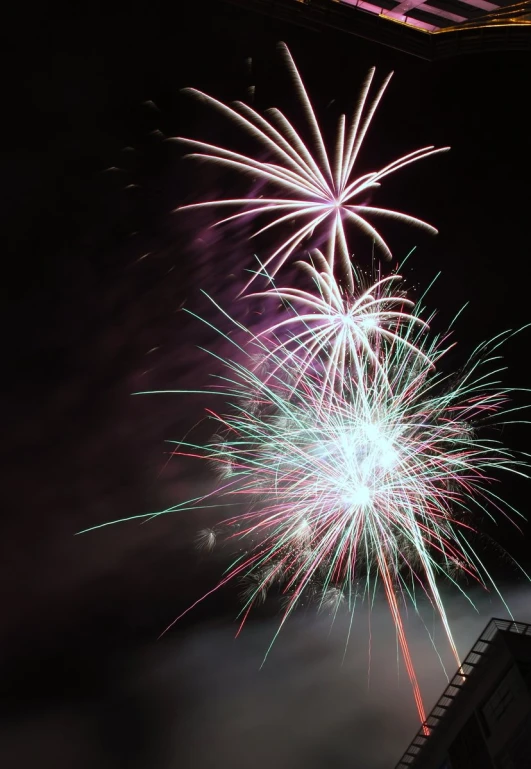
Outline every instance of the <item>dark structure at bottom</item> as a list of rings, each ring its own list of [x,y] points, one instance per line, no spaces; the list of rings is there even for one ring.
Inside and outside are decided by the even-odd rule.
[[[395,769],[531,769],[531,625],[492,618],[397,765]]]

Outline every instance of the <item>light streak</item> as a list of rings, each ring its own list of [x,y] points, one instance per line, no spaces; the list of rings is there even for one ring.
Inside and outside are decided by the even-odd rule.
[[[200,537],[200,546],[210,548],[220,540],[234,547],[236,559],[212,592],[229,582],[243,582],[242,625],[253,607],[275,588],[284,597],[281,627],[300,602],[312,599],[325,606],[344,604],[353,611],[359,584],[365,583],[365,594],[377,581],[383,586],[413,689],[420,718],[424,720],[424,710],[399,605],[422,590],[439,614],[455,657],[459,659],[439,589],[441,576],[455,582],[455,572],[463,573],[485,586],[496,587],[473,544],[474,533],[481,528],[481,516],[510,512],[492,489],[491,480],[501,472],[527,476],[527,459],[515,457],[499,440],[484,435],[485,426],[494,416],[500,424],[510,393],[498,384],[497,350],[507,334],[477,349],[458,379],[444,374],[435,366],[449,348],[447,341],[418,332],[419,309],[415,307],[399,341],[359,353],[359,370],[342,372],[341,388],[327,384],[323,395],[323,380],[295,355],[280,359],[250,331],[246,346],[233,342],[239,355],[245,349],[246,361],[226,360],[226,371],[205,394],[216,393],[231,406],[224,411],[207,411],[214,424],[214,438],[205,445],[185,441],[178,444],[174,454],[196,457],[219,467],[219,482],[213,491],[163,512],[230,506],[234,514]],[[269,370],[256,375],[256,354],[268,354]],[[373,366],[372,355],[378,355],[378,366]]]
[[[290,310],[285,318],[269,326],[258,334],[259,339],[267,336],[269,351],[265,357],[278,356],[280,367],[293,356],[298,360],[301,375],[310,367],[320,366],[324,373],[323,382],[324,389],[331,383],[337,383],[339,388],[346,371],[358,372],[364,366],[363,357],[368,357],[374,366],[379,366],[382,344],[403,344],[422,357],[423,353],[411,333],[411,328],[416,324],[419,330],[427,330],[429,324],[410,313],[415,302],[407,298],[404,290],[393,290],[403,281],[399,274],[380,276],[363,288],[364,278],[356,273],[356,285],[360,287],[359,293],[344,290],[336,280],[327,261],[321,252],[317,250],[312,254],[310,263],[300,262],[300,267],[312,280],[314,293],[294,287],[274,287],[249,296],[279,299]],[[407,336],[401,335],[401,327],[407,327]]]
[[[347,244],[347,230],[351,224],[365,233],[388,259],[392,256],[389,246],[370,220],[374,217],[392,218],[436,234],[436,229],[422,220],[395,210],[373,206],[366,203],[369,193],[380,186],[384,179],[418,160],[443,152],[449,148],[424,147],[409,153],[375,171],[356,177],[354,173],[362,143],[391,77],[387,77],[370,102],[369,96],[375,72],[372,68],[364,83],[351,121],[347,123],[345,115],[340,116],[334,152],[329,153],[315,113],[302,79],[287,47],[281,43],[281,50],[306,118],[310,142],[306,143],[294,125],[276,108],[268,110],[266,118],[241,101],[231,107],[195,89],[186,89],[231,120],[260,145],[272,159],[266,161],[209,143],[180,137],[176,139],[195,150],[190,156],[225,166],[266,182],[271,190],[280,192],[280,196],[221,199],[181,206],[180,210],[225,206],[243,209],[218,221],[218,225],[244,218],[251,218],[263,215],[268,221],[254,233],[255,237],[271,229],[285,228],[293,222],[295,231],[287,237],[281,236],[281,242],[264,262],[264,267],[274,277],[282,266],[312,234],[321,233],[326,242],[326,256],[331,269],[342,276],[349,291],[354,291],[354,273]]]
[[[195,90],[191,91],[237,124],[270,155],[267,161],[200,141],[180,139],[196,150],[194,156],[249,174],[267,183],[271,197],[232,198],[196,203],[180,209],[225,206],[241,209],[217,224],[263,216],[267,221],[254,234],[282,230],[281,241],[244,288],[243,294],[259,273],[269,279],[269,288],[249,296],[282,303],[284,314],[257,333],[234,320],[242,344],[223,332],[222,336],[234,345],[234,355],[224,360],[224,372],[204,394],[221,396],[224,406],[206,415],[214,423],[213,438],[205,444],[179,441],[174,454],[202,459],[215,468],[218,480],[214,490],[144,518],[162,514],[232,507],[231,517],[197,535],[196,546],[209,552],[221,541],[233,546],[237,555],[219,582],[184,613],[231,581],[239,583],[242,597],[241,628],[250,612],[273,588],[281,593],[283,612],[278,633],[296,607],[310,600],[334,614],[343,603],[353,612],[358,597],[369,595],[378,582],[385,593],[421,720],[426,716],[400,608],[423,591],[440,616],[454,656],[460,662],[438,585],[442,576],[455,584],[459,573],[497,591],[496,585],[473,545],[474,533],[481,530],[482,516],[518,514],[495,493],[492,482],[501,472],[528,477],[528,457],[515,455],[488,432],[491,419],[500,425],[516,408],[507,406],[512,391],[501,386],[498,349],[509,333],[479,346],[458,376],[447,375],[440,364],[449,348],[447,337],[434,336],[421,311],[401,290],[399,274],[377,275],[368,283],[352,260],[346,237],[356,225],[388,258],[392,252],[369,219],[385,216],[435,232],[429,224],[403,213],[368,205],[366,196],[388,176],[418,160],[446,150],[429,147],[414,151],[371,173],[354,176],[359,151],[390,78],[369,98],[375,70],[369,72],[350,124],[341,116],[334,153],[329,153],[305,87],[286,46],[281,47],[307,120],[309,144],[282,113],[273,108],[265,117],[241,102],[233,108]],[[312,235],[323,238],[325,247],[300,264],[313,283],[313,291],[276,283],[277,272]]]

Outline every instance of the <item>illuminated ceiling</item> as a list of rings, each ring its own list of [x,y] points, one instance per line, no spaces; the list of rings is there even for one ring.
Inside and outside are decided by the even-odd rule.
[[[371,3],[364,0],[339,0],[345,5],[412,26],[418,29],[429,32],[440,32],[465,25],[477,29],[503,25],[531,25],[531,3],[523,2],[516,4],[506,0],[499,0],[495,3],[488,0],[411,0],[375,0]]]
[[[401,0],[229,0],[232,4],[255,9],[269,15],[315,29],[334,28],[395,48],[425,59],[434,59],[482,50],[531,50],[531,0],[514,3],[508,0]]]

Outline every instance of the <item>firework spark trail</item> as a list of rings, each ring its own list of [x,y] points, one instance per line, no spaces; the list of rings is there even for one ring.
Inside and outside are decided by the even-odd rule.
[[[273,276],[311,234],[323,229],[327,244],[327,259],[333,273],[337,263],[340,259],[339,271],[349,291],[353,291],[355,276],[347,244],[346,230],[349,223],[356,226],[372,239],[386,257],[390,258],[392,251],[368,217],[387,217],[411,224],[433,233],[438,231],[424,221],[398,211],[366,205],[362,197],[378,186],[386,177],[417,161],[448,149],[429,146],[410,153],[375,171],[353,179],[354,169],[362,143],[391,76],[385,80],[371,103],[366,105],[375,72],[371,70],[363,86],[358,104],[348,128],[344,114],[340,117],[334,159],[330,159],[315,113],[299,73],[287,47],[282,44],[281,49],[306,117],[311,135],[315,157],[296,129],[278,109],[270,109],[267,119],[240,101],[231,107],[195,89],[186,89],[232,120],[262,146],[273,158],[273,162],[263,162],[252,157],[204,142],[178,137],[179,141],[196,150],[191,156],[216,163],[262,179],[290,197],[256,197],[216,200],[182,206],[179,210],[207,207],[227,206],[245,209],[216,222],[222,224],[244,217],[266,216],[270,221],[254,233],[254,237],[292,221],[296,222],[297,230],[284,240],[263,263]]]
[[[401,592],[415,601],[415,589],[421,588],[438,611],[456,659],[460,665],[436,579],[442,575],[454,582],[454,571],[464,572],[485,586],[492,580],[469,541],[474,525],[473,509],[500,508],[500,501],[489,488],[489,479],[500,470],[524,475],[528,466],[496,441],[476,435],[476,426],[491,416],[502,417],[509,392],[499,386],[496,350],[504,337],[480,347],[456,382],[438,371],[435,365],[449,348],[446,341],[419,333],[418,313],[415,307],[399,341],[387,346],[375,368],[369,354],[360,354],[361,369],[353,375],[346,369],[340,389],[328,385],[324,405],[322,379],[295,356],[279,359],[248,330],[248,347],[232,341],[245,362],[226,360],[227,371],[206,393],[217,393],[231,405],[226,413],[207,412],[215,424],[214,438],[205,445],[181,441],[174,454],[197,457],[219,467],[219,484],[212,492],[163,512],[230,505],[241,510],[201,537],[201,545],[211,547],[217,537],[231,544],[239,555],[212,592],[229,582],[245,580],[242,625],[253,607],[274,587],[285,597],[281,627],[298,604],[317,592],[321,602],[342,597],[353,611],[352,585],[363,580],[367,587],[377,580],[383,585],[412,687],[420,719],[424,721],[424,709],[401,617],[398,596]],[[253,371],[257,352],[268,355],[269,365],[276,373]],[[250,401],[260,405],[249,410]]]
[[[401,614],[401,605],[423,592],[439,615],[456,661],[460,662],[438,586],[440,576],[455,582],[459,572],[497,591],[495,583],[470,542],[485,515],[516,513],[490,488],[499,471],[528,477],[528,456],[516,457],[498,441],[482,434],[491,419],[504,420],[516,408],[507,406],[512,391],[501,387],[498,349],[510,333],[478,346],[458,377],[442,374],[438,364],[451,347],[446,336],[432,335],[419,302],[415,306],[399,285],[399,274],[382,275],[379,268],[370,283],[351,261],[347,238],[351,224],[365,232],[388,258],[392,252],[368,218],[385,216],[435,232],[429,224],[401,212],[366,205],[364,197],[388,176],[418,160],[446,150],[429,147],[414,151],[375,171],[355,178],[354,171],[362,143],[391,77],[387,78],[370,101],[374,70],[366,78],[350,125],[340,117],[334,153],[329,153],[306,89],[286,46],[281,47],[307,121],[311,143],[307,145],[292,123],[276,108],[264,116],[242,102],[232,108],[192,88],[192,92],[244,130],[272,159],[266,161],[200,141],[179,138],[197,151],[193,155],[251,175],[271,188],[271,197],[232,198],[193,204],[180,209],[225,206],[241,209],[216,224],[263,216],[266,221],[253,235],[296,225],[253,274],[241,293],[245,293],[258,274],[269,278],[269,288],[250,295],[282,304],[283,317],[255,333],[212,302],[235,327],[236,335],[219,332],[234,348],[234,356],[211,355],[225,367],[204,394],[221,396],[225,405],[218,413],[207,409],[207,416],[214,424],[213,438],[204,445],[180,440],[173,454],[203,459],[216,468],[219,481],[213,490],[158,513],[233,508],[230,518],[198,535],[197,546],[210,551],[220,539],[234,548],[235,558],[218,583],[183,614],[230,582],[243,582],[240,631],[253,607],[274,587],[282,594],[282,616],[277,634],[296,607],[312,600],[335,613],[343,600],[353,614],[360,584],[368,596],[379,582],[384,589],[421,722],[426,716]],[[299,263],[313,283],[313,291],[276,284],[276,273],[314,232],[327,242],[323,253],[315,250],[308,261]]]
[[[403,291],[393,292],[393,287],[403,279],[397,274],[381,277],[357,294],[350,294],[338,284],[327,261],[321,252],[316,250],[312,255],[310,264],[303,262],[298,263],[313,281],[317,294],[296,288],[274,286],[268,290],[249,295],[249,299],[255,297],[276,298],[291,310],[286,318],[269,326],[257,334],[258,338],[266,337],[271,340],[265,360],[275,355],[280,360],[273,372],[294,356],[299,362],[301,376],[320,359],[325,373],[323,380],[323,393],[329,384],[340,387],[347,367],[359,373],[363,367],[362,357],[367,355],[374,366],[379,366],[382,342],[403,344],[422,357],[423,353],[419,346],[400,334],[401,326],[416,324],[423,329],[429,328],[426,322],[406,311],[414,307],[414,302],[408,299]],[[286,330],[290,332],[288,338],[279,340],[278,334]],[[356,275],[356,284],[363,287],[363,277]],[[425,361],[433,365],[426,356]]]
[[[386,381],[392,382],[391,391],[378,385],[379,374],[366,369],[364,380],[346,383],[341,395],[328,393],[333,408],[324,413],[316,390],[321,384],[311,376],[301,378],[298,364],[294,364],[293,375],[298,381],[296,392],[280,378],[271,388],[255,381],[253,387],[263,390],[264,414],[258,417],[236,407],[237,415],[222,420],[230,429],[223,445],[223,463],[229,455],[234,485],[228,493],[246,497],[259,508],[225,522],[236,531],[229,536],[239,541],[258,539],[257,550],[244,567],[256,586],[244,608],[244,619],[258,596],[262,596],[275,580],[293,592],[282,623],[312,583],[319,579],[326,589],[332,581],[348,593],[348,587],[361,568],[369,579],[375,565],[387,596],[422,721],[424,712],[394,590],[402,584],[411,595],[403,570],[423,586],[440,615],[456,659],[460,664],[435,577],[457,567],[484,583],[491,579],[472,549],[463,546],[463,532],[470,528],[465,519],[474,496],[493,502],[486,486],[494,468],[520,473],[520,464],[498,443],[474,437],[469,423],[501,409],[508,394],[480,375],[476,381],[466,372],[460,383],[439,396],[431,393],[445,382],[432,368],[411,349],[398,345],[385,357]],[[434,343],[423,351],[426,361],[438,359],[444,352]],[[254,377],[241,372],[249,384]],[[299,536],[304,530],[304,548]],[[472,372],[481,364],[471,363]],[[457,507],[459,519],[451,511]]]

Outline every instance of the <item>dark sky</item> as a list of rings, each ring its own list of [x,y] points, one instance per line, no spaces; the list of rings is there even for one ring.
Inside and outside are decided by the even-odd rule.
[[[384,609],[377,604],[372,619],[372,673],[368,676],[368,619],[363,613],[343,663],[345,622],[297,616],[262,671],[260,666],[275,627],[275,608],[267,606],[238,641],[233,640],[238,603],[231,590],[210,601],[159,643],[157,634],[186,606],[214,583],[224,563],[196,556],[191,542],[204,517],[167,517],[142,526],[124,525],[75,538],[80,528],[161,508],[209,481],[186,464],[168,463],[166,440],[182,436],[200,416],[200,404],[177,396],[131,397],[132,391],[206,384],[205,359],[195,348],[216,340],[187,321],[181,305],[204,311],[199,287],[230,301],[235,278],[251,259],[245,240],[232,231],[222,242],[213,240],[206,217],[180,218],[171,211],[180,203],[224,192],[231,179],[181,160],[182,149],[164,138],[181,134],[239,141],[206,110],[180,94],[181,87],[193,85],[223,99],[241,98],[256,85],[256,105],[293,109],[293,100],[274,45],[281,39],[290,45],[326,127],[353,101],[368,66],[396,75],[365,144],[362,161],[369,169],[425,144],[451,145],[452,151],[392,179],[378,199],[433,222],[441,232],[435,240],[403,228],[388,230],[397,256],[417,245],[409,279],[423,286],[441,269],[443,274],[428,299],[444,326],[467,300],[471,302],[457,330],[456,367],[480,339],[529,322],[529,123],[525,96],[531,72],[527,54],[481,54],[430,64],[333,31],[313,32],[282,24],[220,2],[191,3],[171,10],[153,3],[111,11],[94,3],[62,9],[10,10],[3,95],[5,138],[2,144],[3,334],[2,534],[0,538],[2,585],[0,765],[6,769],[86,767],[280,767],[392,768],[416,729],[414,708]],[[479,614],[453,595],[447,597],[460,651],[466,651],[490,616],[506,611],[492,596],[477,596]],[[444,676],[418,620],[411,616],[409,629],[429,707],[444,685]],[[531,620],[530,594],[505,559],[496,570],[516,618]],[[528,387],[529,333],[507,347],[508,384]],[[495,537],[525,563],[530,538],[500,524]],[[512,484],[502,493],[526,513],[528,488]],[[525,450],[529,435],[524,427],[505,434],[510,445]]]

